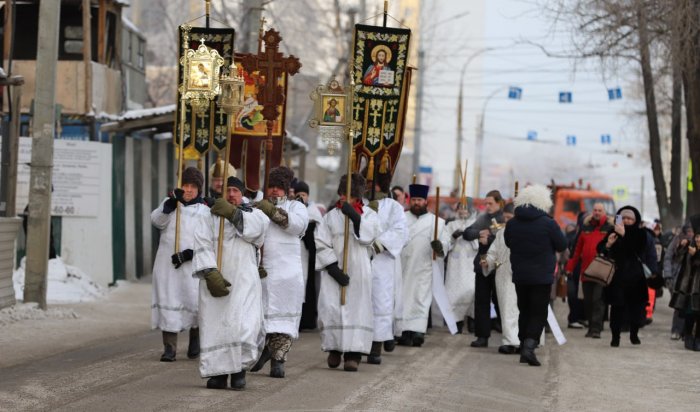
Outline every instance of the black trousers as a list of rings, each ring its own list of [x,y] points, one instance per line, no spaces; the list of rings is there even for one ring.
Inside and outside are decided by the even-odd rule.
[[[492,326],[491,319],[490,304],[492,301],[497,302],[496,298],[495,277],[495,271],[487,276],[483,276],[480,271],[476,273],[475,286],[474,314],[475,322],[475,336],[482,338],[489,338]],[[496,304],[497,311],[499,309]]]
[[[586,319],[584,309],[584,301],[578,298],[579,278],[579,273],[580,263],[571,275],[567,280],[567,296],[569,309],[568,322],[569,323],[579,322]]]
[[[640,327],[642,319],[642,316],[645,312],[645,303],[638,304],[634,303],[635,304],[615,305],[611,305],[610,314],[610,326],[613,337],[619,337],[623,324],[629,321],[630,336],[636,336]]]
[[[587,319],[589,323],[588,331],[592,332],[601,333],[603,329],[604,318],[605,314],[604,290],[604,285],[588,281],[583,283],[584,305]]]
[[[527,339],[539,340],[547,322],[548,308],[551,289],[551,284],[539,285],[515,284],[519,314],[519,331],[518,336],[521,342]]]

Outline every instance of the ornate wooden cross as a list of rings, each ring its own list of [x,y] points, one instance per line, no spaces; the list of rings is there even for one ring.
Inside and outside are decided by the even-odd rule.
[[[278,106],[284,107],[285,99],[284,88],[279,83],[279,78],[283,76],[291,76],[299,72],[301,65],[298,58],[293,55],[285,57],[279,51],[279,46],[282,38],[277,30],[271,29],[263,33],[263,41],[265,45],[264,51],[260,51],[256,54],[244,54],[240,60],[242,66],[248,73],[259,72],[264,79],[264,83],[260,84],[257,96],[258,104],[263,106],[262,115],[266,121],[267,131],[265,165],[265,187],[266,189],[269,174],[272,148],[272,133],[274,121],[278,119],[280,112]]]

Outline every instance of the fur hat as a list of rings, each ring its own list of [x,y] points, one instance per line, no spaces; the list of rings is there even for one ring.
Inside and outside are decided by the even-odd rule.
[[[183,171],[182,178],[182,184],[187,184],[187,183],[196,185],[198,189],[199,194],[201,195],[204,182],[203,174],[195,167],[188,167]]]
[[[291,182],[294,177],[294,172],[289,168],[285,166],[279,166],[271,169],[270,172],[267,187],[276,187],[283,188],[285,192],[288,192]]]
[[[353,173],[351,179],[351,197],[356,198],[362,198],[364,191],[366,183],[365,178],[361,174],[357,173]],[[346,193],[347,181],[347,175],[343,175],[340,180],[339,186],[338,187],[337,194],[341,196]]]
[[[243,182],[241,180],[234,176],[229,176],[227,180],[227,186],[230,187],[235,187],[241,191],[241,193],[245,193],[245,186]]]
[[[517,197],[515,198],[514,203],[515,207],[530,206],[545,212],[545,213],[549,213],[553,203],[551,197],[551,190],[542,185],[531,185],[521,190]]]
[[[293,186],[293,187],[295,194],[303,192],[309,194],[309,186],[306,182],[299,180],[297,180]]]
[[[236,170],[230,163],[226,163],[223,159],[219,159],[214,163],[212,164],[209,170],[210,180],[215,177],[220,178],[224,177],[225,166],[226,164],[226,176],[233,176],[236,174]]]

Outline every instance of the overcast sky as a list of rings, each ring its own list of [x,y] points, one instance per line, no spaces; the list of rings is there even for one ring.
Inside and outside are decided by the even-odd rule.
[[[644,215],[653,217],[657,215],[647,149],[648,136],[644,119],[630,114],[644,109],[643,102],[636,99],[637,80],[634,66],[603,78],[598,61],[575,63],[568,59],[549,58],[537,47],[525,43],[534,42],[554,52],[561,52],[570,48],[570,33],[562,30],[550,32],[551,25],[530,1],[512,0],[465,1],[461,0],[437,0],[429,2],[424,23],[434,38],[425,37],[426,60],[425,103],[423,115],[423,152],[420,163],[433,167],[436,181],[443,187],[451,187],[455,162],[456,108],[461,70],[472,55],[480,55],[466,67],[464,85],[464,136],[463,155],[470,158],[470,171],[473,175],[476,123],[488,95],[495,93],[486,106],[483,166],[480,193],[497,188],[510,195],[513,180],[536,183],[548,183],[552,179],[565,184],[582,179],[601,191],[612,193],[614,189],[625,187],[630,197],[617,202],[640,205],[641,179],[645,177]],[[622,88],[622,100],[608,100],[607,88]],[[521,87],[521,100],[507,99],[509,86]],[[572,104],[559,104],[559,92],[572,92]],[[611,144],[601,145],[601,134],[611,135]],[[567,135],[576,136],[576,146],[566,146]],[[527,140],[528,131],[538,132],[535,142]],[[433,22],[442,22],[434,33],[430,27]],[[449,18],[466,11],[471,12],[463,18]],[[467,191],[472,195],[473,181],[470,177]]]

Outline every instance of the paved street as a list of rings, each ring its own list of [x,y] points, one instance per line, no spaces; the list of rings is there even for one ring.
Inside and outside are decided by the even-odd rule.
[[[69,410],[73,411],[150,410],[448,410],[542,411],[601,410],[631,411],[652,410],[695,411],[700,400],[700,354],[683,350],[682,344],[667,337],[670,314],[665,297],[660,303],[654,323],[641,332],[642,346],[633,347],[624,335],[621,348],[610,349],[607,330],[601,340],[583,339],[583,331],[564,330],[570,342],[560,348],[548,334],[546,347],[537,350],[544,367],[536,368],[519,364],[517,356],[499,355],[496,350],[500,335],[493,335],[488,349],[474,349],[467,346],[472,336],[450,336],[445,329],[432,330],[422,348],[398,347],[393,353],[385,355],[381,367],[362,363],[358,373],[327,369],[316,332],[304,333],[291,350],[286,379],[275,379],[262,372],[248,374],[248,387],[244,392],[207,390],[198,375],[197,362],[185,358],[186,334],[181,335],[178,361],[170,364],[158,362],[161,351],[160,332],[148,331],[150,285],[140,283],[123,292],[113,291],[108,301],[70,306],[78,315],[78,319],[44,320],[23,320],[4,327],[0,342],[0,410]],[[564,319],[565,307],[559,300],[555,306],[560,319]]]

